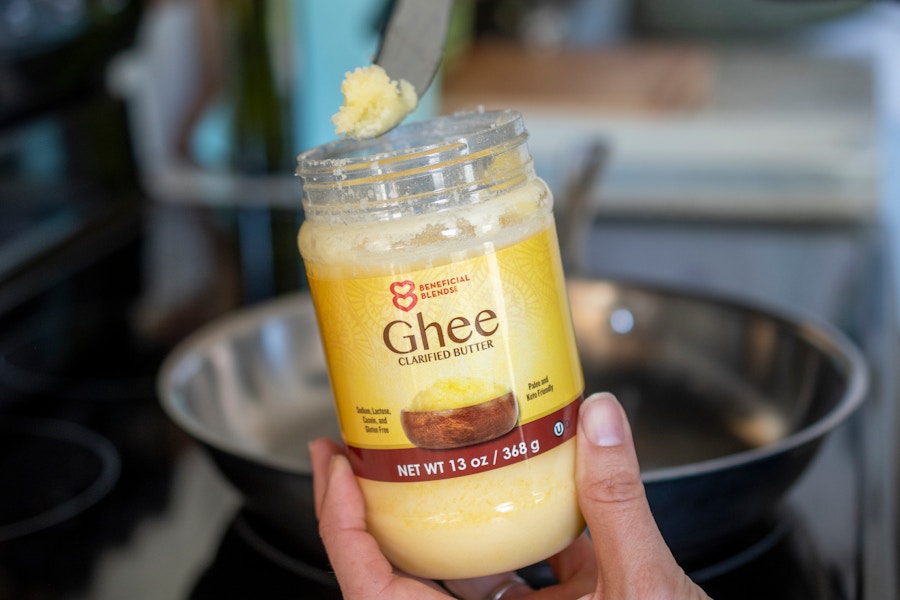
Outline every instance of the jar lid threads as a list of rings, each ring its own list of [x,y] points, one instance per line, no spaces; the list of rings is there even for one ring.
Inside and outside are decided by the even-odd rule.
[[[382,137],[366,140],[343,139],[308,150],[298,156],[297,174],[303,182],[303,204],[307,218],[333,218],[339,215],[344,219],[381,220],[397,218],[404,215],[439,211],[451,206],[482,201],[501,191],[508,191],[533,177],[533,162],[526,145],[527,134],[521,115],[514,110],[467,112],[401,125]]]

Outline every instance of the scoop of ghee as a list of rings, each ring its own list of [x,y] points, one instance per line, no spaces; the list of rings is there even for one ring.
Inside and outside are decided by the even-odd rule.
[[[485,380],[469,377],[451,379],[440,379],[427,388],[420,391],[413,399],[408,409],[416,411],[434,411],[465,407],[487,401],[503,395],[509,391],[507,387]]]
[[[417,107],[418,98],[413,86],[405,80],[391,80],[385,70],[378,65],[373,64],[367,67],[361,67],[347,73],[341,87],[344,98],[344,104],[332,118],[337,134],[357,139],[364,139],[376,137],[388,131],[398,124]]]

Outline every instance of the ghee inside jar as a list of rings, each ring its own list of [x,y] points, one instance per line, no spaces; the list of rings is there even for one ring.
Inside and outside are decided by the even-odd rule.
[[[321,185],[307,170],[304,181],[307,216],[298,237],[319,319],[341,427],[366,503],[368,528],[392,563],[410,574],[433,579],[469,578],[520,568],[549,557],[567,546],[584,528],[574,489],[574,419],[583,384],[568,313],[549,190],[533,173],[520,128],[510,143],[480,149],[469,140],[440,131],[447,118],[414,127],[435,127],[440,143],[375,156],[366,163],[364,177],[353,160],[332,162],[333,172]],[[451,400],[430,398],[428,390],[444,377],[456,382],[443,385],[445,393],[471,393],[467,380],[496,381],[501,375],[509,380],[509,388],[497,381],[497,390],[514,389],[524,422],[500,440],[420,460],[393,420],[416,396],[427,405],[444,405]],[[369,472],[362,457],[377,457],[378,451],[412,458]],[[414,167],[390,172],[391,165],[411,155],[426,157]],[[401,331],[387,353],[381,350],[392,328]],[[409,133],[401,127],[391,133],[398,147]],[[307,201],[320,191],[329,196],[333,203]],[[510,121],[510,112],[497,117],[499,130]],[[460,406],[489,399],[479,397],[458,401]],[[480,322],[472,315],[483,315],[483,331],[472,325]],[[380,352],[387,357],[381,363],[371,357]],[[447,297],[434,290],[454,290]],[[393,308],[386,295],[393,288]],[[460,171],[468,180],[453,180]],[[368,336],[356,331],[371,326]]]

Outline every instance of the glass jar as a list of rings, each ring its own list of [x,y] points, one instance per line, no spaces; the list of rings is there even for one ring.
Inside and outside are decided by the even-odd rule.
[[[404,572],[432,579],[469,578],[515,569],[540,561],[566,547],[584,528],[574,488],[575,429],[584,384],[575,344],[549,190],[535,174],[521,115],[511,111],[465,113],[404,125],[379,138],[364,141],[342,140],[309,150],[298,157],[306,217],[298,236],[324,345],[342,435],[367,505],[367,526],[387,557]]]

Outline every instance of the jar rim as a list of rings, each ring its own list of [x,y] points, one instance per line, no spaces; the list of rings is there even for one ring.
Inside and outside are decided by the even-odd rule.
[[[305,180],[313,179],[320,182],[327,179],[345,180],[350,173],[377,169],[381,173],[402,171],[422,162],[433,164],[476,154],[497,146],[498,142],[515,140],[526,133],[520,112],[508,109],[492,111],[480,110],[461,112],[403,124],[379,137],[363,140],[345,138],[309,149],[298,155],[296,174]]]

